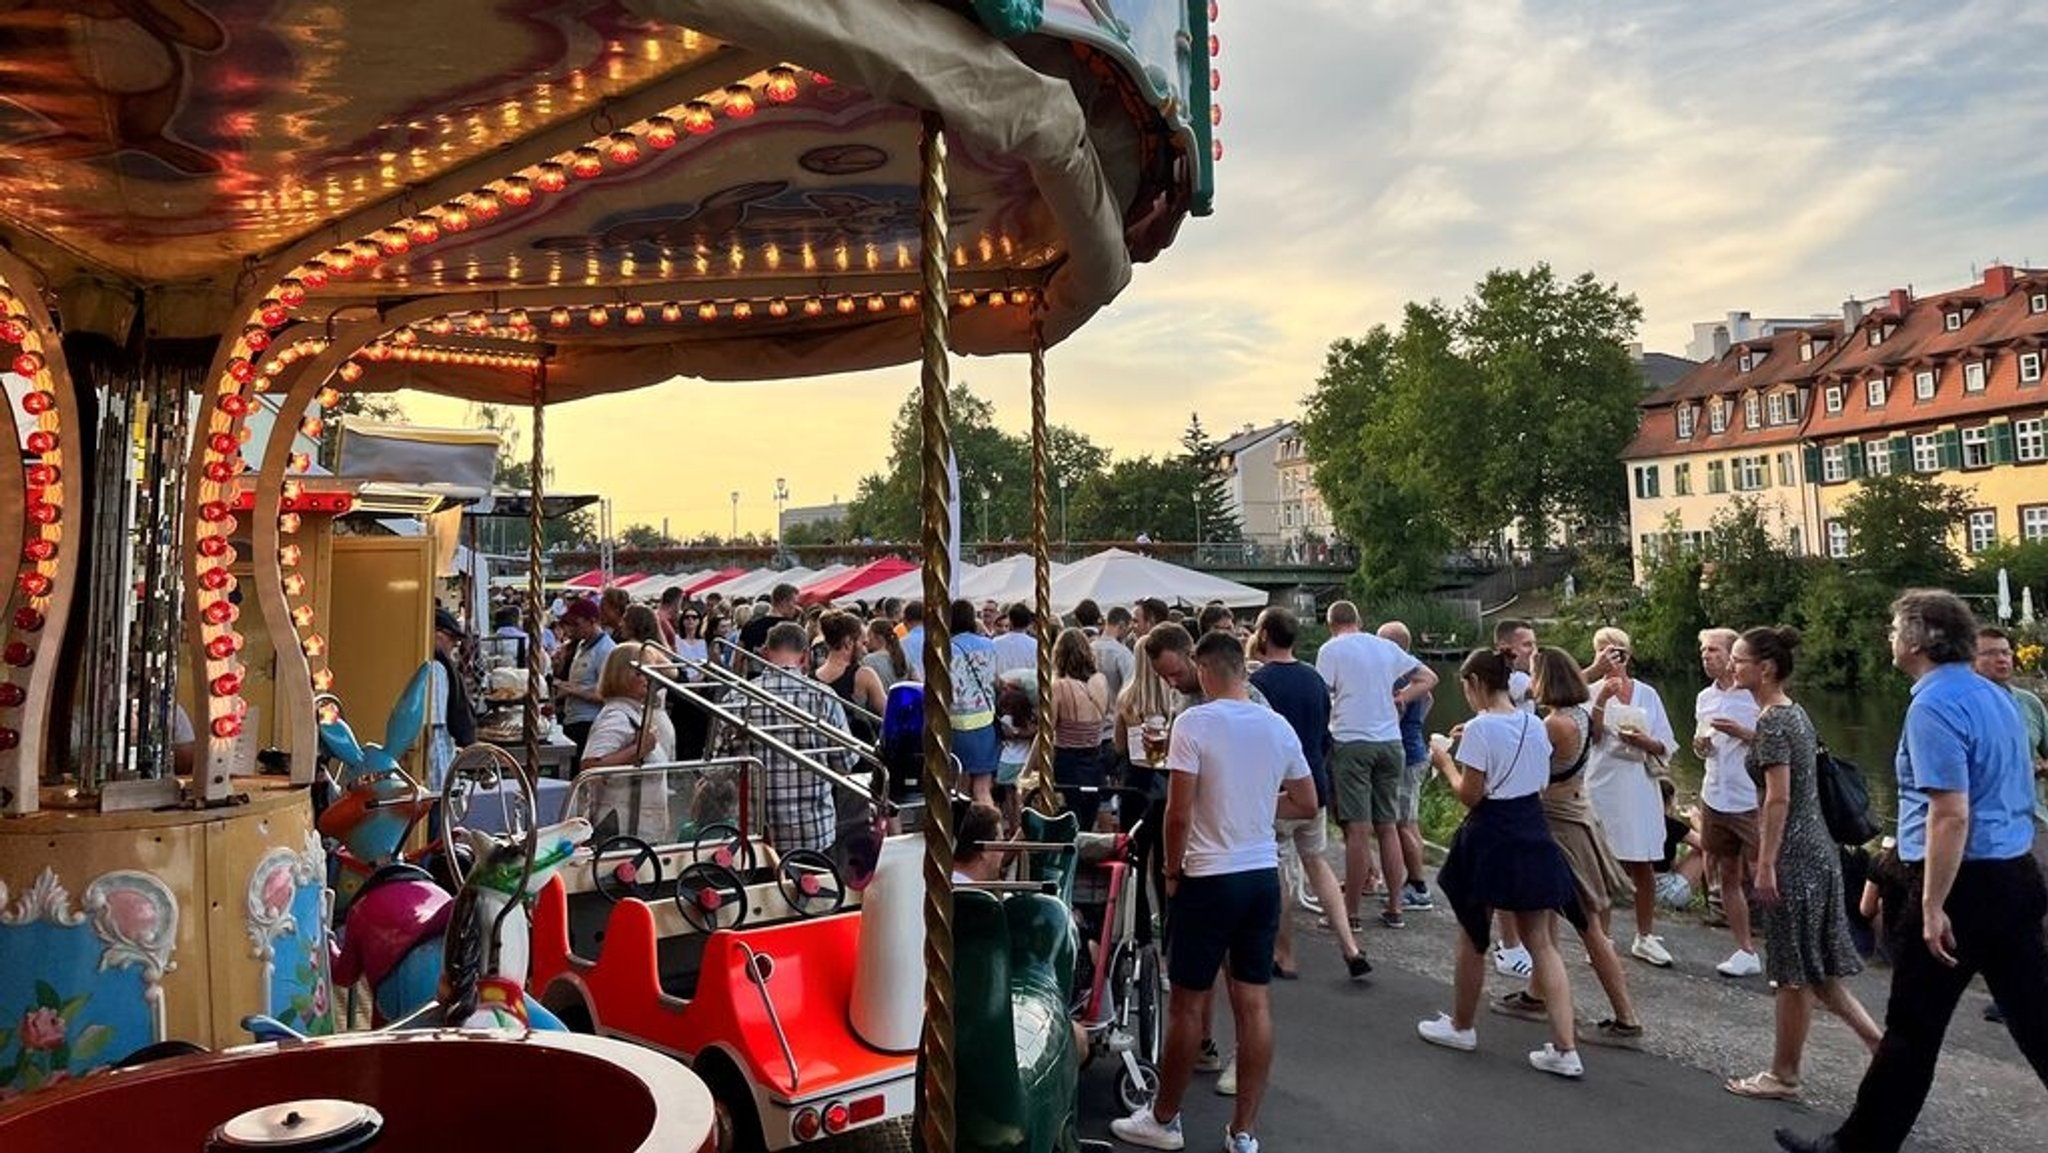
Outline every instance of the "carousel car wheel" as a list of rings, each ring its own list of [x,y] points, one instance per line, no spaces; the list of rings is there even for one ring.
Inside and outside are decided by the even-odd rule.
[[[846,886],[833,862],[821,852],[806,849],[792,851],[781,858],[776,870],[777,885],[787,903],[802,917],[819,917],[836,912],[845,905]]]
[[[658,891],[664,879],[660,856],[648,842],[630,835],[618,834],[606,839],[595,848],[591,859],[594,889],[613,905],[629,895],[644,900]],[[650,880],[641,880],[644,868],[651,868],[652,876]]]
[[[1128,1064],[1119,1069],[1116,1084],[1116,1091],[1119,1103],[1128,1114],[1152,1106],[1159,1089],[1159,1076],[1155,1067],[1148,1062],[1140,1061],[1135,1076]]]
[[[726,822],[712,822],[702,826],[692,843],[692,853],[696,860],[703,861],[707,852],[711,854],[709,862],[745,875],[755,868],[755,856],[752,843],[736,825]]]
[[[692,1065],[692,1069],[704,1083],[713,1099],[716,1116],[714,1132],[715,1148],[721,1153],[763,1153],[766,1145],[751,1091],[730,1060],[720,1052],[702,1054]]]
[[[686,923],[703,933],[740,927],[747,918],[748,895],[744,881],[731,869],[704,860],[687,866],[676,877],[673,900]]]

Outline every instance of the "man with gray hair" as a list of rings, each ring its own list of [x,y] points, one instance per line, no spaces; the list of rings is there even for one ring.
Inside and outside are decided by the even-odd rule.
[[[1711,871],[1717,877],[1722,906],[1736,949],[1715,968],[1724,977],[1743,978],[1761,975],[1763,968],[1755,949],[1744,879],[1754,870],[1761,841],[1759,794],[1745,764],[1760,710],[1750,691],[1735,684],[1733,651],[1740,634],[1730,628],[1708,628],[1698,634],[1701,666],[1710,683],[1696,695],[1696,731],[1691,744],[1706,768],[1701,788],[1701,843]]]
[[[1401,912],[1432,910],[1435,906],[1424,878],[1424,847],[1419,828],[1419,796],[1430,769],[1429,746],[1426,730],[1428,714],[1433,706],[1433,694],[1427,693],[1412,699],[1400,709],[1400,729],[1405,763],[1396,802],[1395,828],[1399,837],[1406,881],[1400,894]],[[1412,633],[1402,621],[1385,621],[1376,634],[1407,652],[1412,650]],[[1396,688],[1405,687],[1405,677]]]

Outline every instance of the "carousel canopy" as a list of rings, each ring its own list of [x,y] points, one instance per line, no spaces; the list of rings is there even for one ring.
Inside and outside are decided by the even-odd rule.
[[[918,155],[922,115],[934,112],[947,129],[953,348],[971,354],[1027,349],[1035,320],[1052,343],[1118,295],[1134,262],[1160,252],[1186,215],[1208,210],[1211,154],[1205,0],[1047,0],[981,26],[958,4],[924,0],[585,0],[406,6],[188,1],[165,6],[4,6],[0,17],[0,241],[36,268],[70,328],[125,339],[139,322],[152,338],[234,335],[271,307],[319,332],[366,321],[375,342],[343,377],[358,389],[420,388],[484,400],[531,400],[533,370],[544,363],[550,401],[629,388],[677,376],[750,380],[874,367],[913,360],[919,348]]]

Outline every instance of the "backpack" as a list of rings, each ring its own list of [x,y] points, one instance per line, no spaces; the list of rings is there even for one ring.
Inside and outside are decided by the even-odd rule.
[[[1816,751],[1816,778],[1821,813],[1831,836],[1840,845],[1864,845],[1882,833],[1873,816],[1869,792],[1861,768],[1853,762],[1834,755],[1822,744]]]

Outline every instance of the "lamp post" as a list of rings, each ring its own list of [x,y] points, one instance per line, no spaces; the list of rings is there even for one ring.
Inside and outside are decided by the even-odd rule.
[[[732,510],[732,527],[728,540],[729,544],[737,541],[737,513],[741,496],[737,489],[730,492],[730,498]]]
[[[1060,495],[1061,538],[1063,546],[1069,542],[1067,504],[1067,479],[1063,474],[1058,480]]]
[[[986,544],[989,534],[989,512],[990,490],[986,485],[979,487],[978,493],[981,504],[981,522],[980,543]]]
[[[789,492],[785,478],[777,477],[774,483],[774,497],[777,512],[776,537],[777,555],[781,555],[783,539],[783,525],[782,521],[783,511],[789,498]]]

